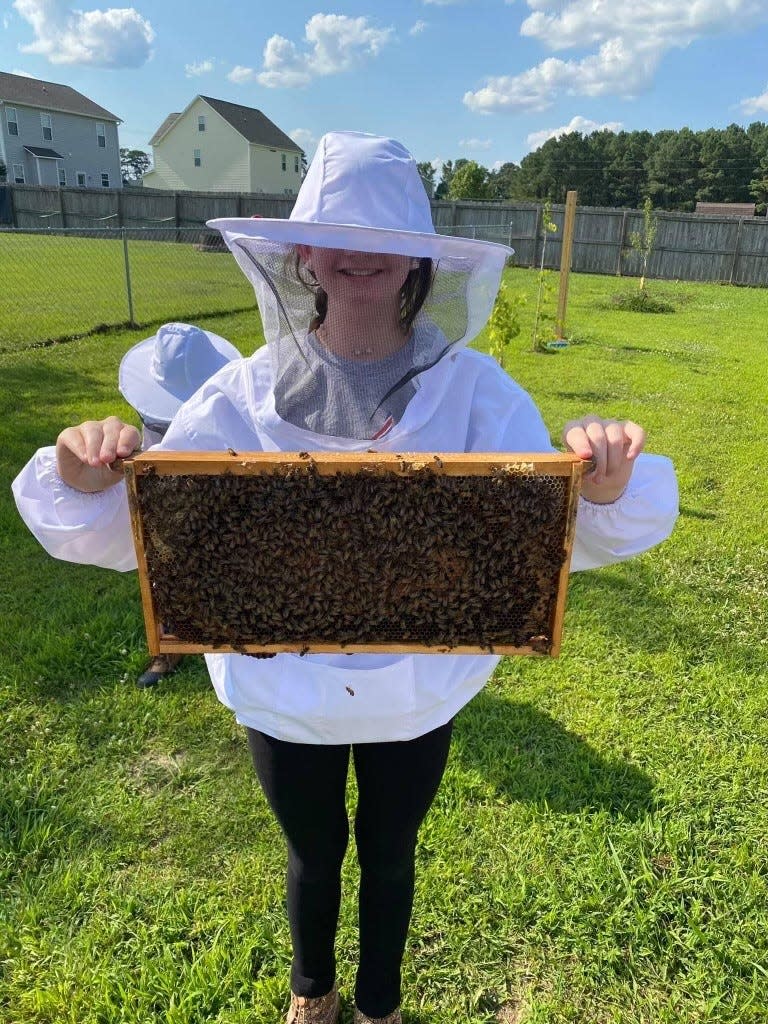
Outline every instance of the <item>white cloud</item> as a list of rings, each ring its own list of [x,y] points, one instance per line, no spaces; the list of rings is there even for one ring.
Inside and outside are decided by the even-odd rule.
[[[82,11],[70,8],[60,0],[15,0],[13,5],[18,14],[32,26],[35,38],[32,43],[20,46],[20,51],[46,57],[50,63],[112,68],[139,67],[151,57],[151,45],[155,35],[150,23],[133,8]]]
[[[214,61],[207,59],[196,63],[185,64],[185,77],[197,77],[213,71],[214,67]]]
[[[748,97],[741,101],[739,105],[744,114],[751,115],[768,112],[768,87],[763,94],[752,97]]]
[[[318,138],[308,129],[297,128],[288,133],[290,138],[302,148],[309,159],[317,144]]]
[[[258,75],[258,82],[268,87],[292,87],[305,85],[314,77],[334,74],[349,70],[361,64],[365,57],[377,56],[393,36],[393,28],[378,29],[370,26],[365,17],[351,18],[343,15],[315,14],[306,22],[304,39],[307,49],[302,53],[292,41],[280,35],[272,35],[265,46],[263,71]]]
[[[442,6],[451,6],[461,4],[464,0],[423,0],[425,5]]]
[[[263,85],[269,87],[294,87],[308,84],[312,77],[307,70],[308,61],[301,56],[294,43],[280,35],[273,35],[267,42],[264,51],[263,71],[257,75],[258,81]]]
[[[414,36],[423,33],[428,26],[428,24],[425,20],[418,19],[409,30],[409,35]]]
[[[619,132],[623,126],[621,122],[608,122],[601,124],[576,114],[567,125],[553,129],[546,129],[529,134],[526,140],[531,151],[536,150],[547,141],[574,132],[579,132],[583,135],[587,135],[597,131]]]
[[[485,150],[490,149],[493,140],[487,139],[469,138],[471,139],[461,139],[459,142],[459,147],[470,150]]]
[[[632,3],[621,0],[527,0],[532,12],[522,23],[520,33],[555,51],[574,49],[593,51],[583,58],[565,60],[551,56],[534,67],[514,75],[490,76],[479,90],[465,93],[464,103],[476,112],[542,110],[550,107],[558,95],[605,95],[633,96],[649,87],[662,57],[671,49],[686,47],[699,38],[747,28],[768,19],[768,9],[764,0],[638,0]]]
[[[255,80],[257,73],[255,69],[239,65],[236,65],[226,76],[228,80],[236,84],[243,84]]]
[[[18,76],[26,77],[31,78],[36,77],[30,73],[20,69],[13,69],[11,73]]]

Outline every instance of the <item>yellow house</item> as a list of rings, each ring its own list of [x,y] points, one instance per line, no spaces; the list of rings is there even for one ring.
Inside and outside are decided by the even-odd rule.
[[[302,179],[303,150],[259,110],[199,94],[183,112],[169,114],[150,140],[153,151],[153,170],[143,176],[143,184],[148,187],[172,190],[217,191],[296,195]]]

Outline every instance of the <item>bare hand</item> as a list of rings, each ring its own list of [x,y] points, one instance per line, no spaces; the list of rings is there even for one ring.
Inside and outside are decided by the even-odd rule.
[[[101,421],[87,421],[75,427],[68,428],[61,432],[56,443],[57,468],[60,477],[70,486],[80,491],[90,493],[102,491],[120,482],[123,478],[122,472],[111,470],[110,465],[118,458],[126,458],[140,447],[140,435],[136,428],[113,416]]]
[[[646,434],[642,427],[631,421],[620,421],[600,418],[590,414],[580,419],[569,421],[563,431],[563,439],[567,447],[582,459],[593,459],[595,466],[594,470],[583,479],[581,492],[584,498],[595,503],[610,503],[618,499],[626,488],[632,474],[635,459],[644,448]]]

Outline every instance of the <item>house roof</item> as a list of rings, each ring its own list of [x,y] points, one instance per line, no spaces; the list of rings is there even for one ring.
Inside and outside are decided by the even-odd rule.
[[[756,203],[713,203],[700,201],[696,203],[695,213],[705,215],[713,215],[737,217],[755,216]]]
[[[62,155],[50,148],[30,146],[23,146],[25,151],[36,157],[55,159],[63,159]]]
[[[204,96],[200,96],[249,142],[284,149],[289,149],[302,152],[301,147],[296,143],[259,110],[245,106]]]
[[[168,115],[164,120],[160,126],[149,140],[149,145],[153,145],[162,138],[174,122],[181,116],[181,112],[175,112]]]
[[[46,110],[64,112],[88,116],[118,123],[121,119],[75,90],[68,86],[4,72],[0,72],[0,101],[12,105],[17,104],[39,108]]]
[[[301,147],[296,143],[259,110],[242,105],[201,95],[195,99],[202,99],[227,121],[230,125],[250,143],[303,153]],[[170,129],[178,118],[182,116],[181,113],[173,113],[168,115],[150,140],[150,145],[156,145]],[[192,105],[193,100],[186,109]]]

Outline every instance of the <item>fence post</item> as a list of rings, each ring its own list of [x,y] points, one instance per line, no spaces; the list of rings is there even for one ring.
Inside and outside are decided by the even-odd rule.
[[[737,262],[739,254],[744,218],[739,218],[739,219],[735,244],[730,271],[729,284],[733,284]]]
[[[538,256],[539,238],[542,221],[543,208],[541,204],[538,204],[536,208],[536,217],[533,238],[534,242],[532,255],[531,268],[535,268],[539,265]]]
[[[122,239],[123,243],[124,261],[126,281],[126,289],[128,302],[129,322],[131,326],[136,326],[134,314],[130,267],[128,248],[127,232],[125,228],[121,228]]]
[[[9,185],[10,193],[11,225],[14,229],[18,227],[17,220],[15,197],[16,188],[12,185]]]
[[[563,234],[561,249],[560,282],[556,320],[556,340],[564,340],[566,316],[569,281],[572,259],[572,248],[575,225],[577,198],[577,191],[570,189],[567,193],[564,215]]]
[[[59,196],[59,205],[61,224],[62,229],[66,227],[66,223],[64,206],[63,197],[63,191],[61,187],[59,187],[58,198]]]
[[[621,277],[622,271],[622,260],[625,247],[625,242],[627,218],[628,211],[624,209],[622,216],[616,270],[616,275]]]

